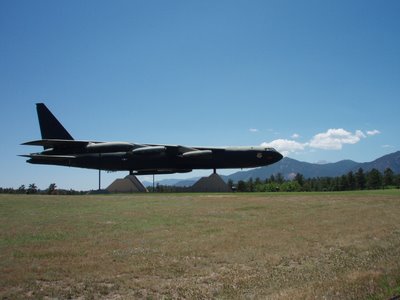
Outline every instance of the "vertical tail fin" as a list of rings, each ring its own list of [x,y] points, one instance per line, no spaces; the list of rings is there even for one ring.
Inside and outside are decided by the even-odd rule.
[[[39,122],[41,133],[42,139],[54,139],[73,140],[73,137],[69,133],[57,119],[49,110],[44,103],[37,103],[36,105]]]

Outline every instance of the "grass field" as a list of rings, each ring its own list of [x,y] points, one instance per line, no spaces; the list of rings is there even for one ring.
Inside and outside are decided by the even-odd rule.
[[[78,298],[83,299],[179,298],[196,299],[216,298],[223,299],[253,298],[282,299],[387,299],[400,293],[400,190],[343,193],[249,194],[164,194],[85,196],[0,195],[0,299]]]

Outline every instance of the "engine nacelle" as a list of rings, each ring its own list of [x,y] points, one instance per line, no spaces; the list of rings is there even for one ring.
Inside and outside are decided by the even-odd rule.
[[[166,151],[166,147],[164,146],[147,146],[143,147],[137,148],[131,151],[131,154],[146,155],[150,155],[162,153]]]
[[[210,150],[194,150],[196,151],[191,151],[183,153],[181,156],[184,158],[190,158],[194,157],[203,158],[210,158],[212,155],[212,151]]]
[[[127,152],[131,150],[134,146],[135,145],[127,142],[103,142],[101,143],[89,143],[86,147],[86,151],[90,153],[104,153],[123,152]]]

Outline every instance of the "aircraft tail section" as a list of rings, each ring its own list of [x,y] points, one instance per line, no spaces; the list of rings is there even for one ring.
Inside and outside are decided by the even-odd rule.
[[[66,140],[73,140],[73,137],[69,133],[51,112],[44,103],[37,103],[36,105],[39,122],[41,134],[43,140],[53,139]]]

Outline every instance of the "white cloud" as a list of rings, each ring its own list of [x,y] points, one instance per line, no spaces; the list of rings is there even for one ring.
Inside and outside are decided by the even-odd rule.
[[[297,139],[301,136],[299,134],[295,133],[291,136],[291,138],[296,139]]]
[[[282,155],[286,156],[293,153],[307,149],[312,152],[316,149],[331,150],[338,150],[342,149],[343,145],[348,144],[355,144],[359,142],[362,138],[368,138],[366,137],[381,133],[377,130],[367,131],[367,136],[362,130],[357,130],[353,132],[348,131],[342,128],[332,128],[334,129],[329,129],[325,132],[316,134],[309,142],[304,143],[300,143],[294,140],[283,139],[277,139],[270,142],[265,142],[260,145],[266,147],[272,147],[279,151]],[[296,133],[291,136],[294,139],[301,137]]]
[[[356,130],[355,133],[350,132],[340,128],[338,129],[328,129],[326,132],[317,134],[310,140],[309,145],[312,149],[313,148],[328,150],[341,150],[344,144],[354,144],[358,143],[361,139],[366,137],[364,133],[360,130]]]
[[[378,130],[374,129],[374,130],[367,131],[366,134],[371,136],[376,135],[382,133]]]
[[[290,153],[298,151],[305,150],[304,149],[306,145],[292,140],[282,139],[278,139],[268,143],[266,142],[262,143],[261,146],[266,147],[270,147],[274,148],[278,151],[283,155],[286,156]]]
[[[259,132],[259,130],[254,128],[250,128],[249,131],[253,133]]]

